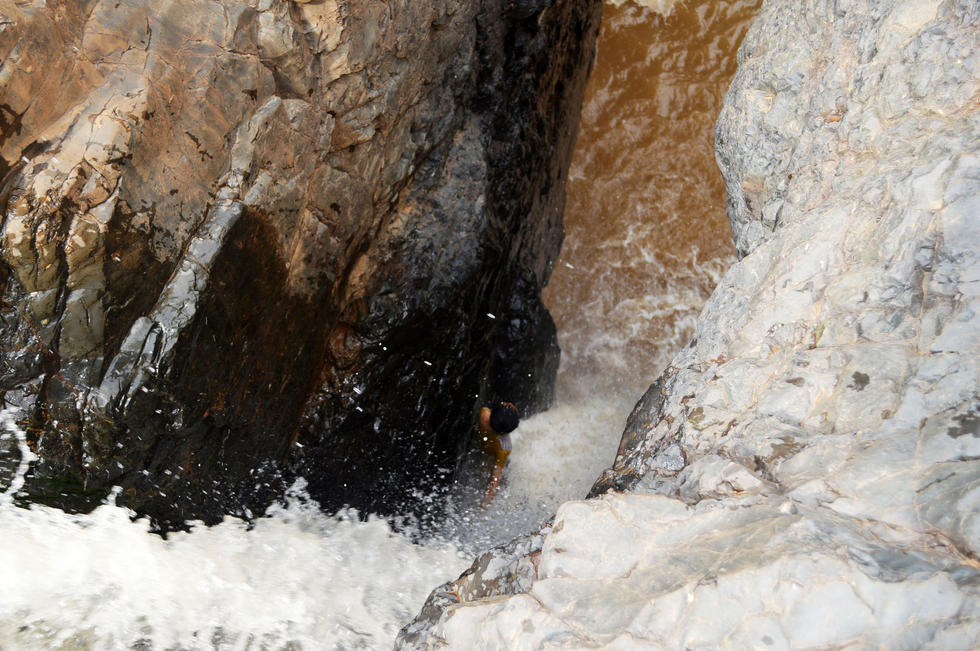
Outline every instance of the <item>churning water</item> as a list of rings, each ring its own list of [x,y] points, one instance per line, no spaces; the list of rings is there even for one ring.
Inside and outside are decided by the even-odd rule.
[[[352,513],[325,515],[295,485],[285,505],[278,505],[251,525],[233,519],[164,538],[147,532],[147,523],[111,502],[86,515],[71,515],[41,506],[25,509],[12,505],[16,482],[0,498],[0,649],[327,649],[390,648],[398,629],[416,615],[430,590],[464,570],[475,551],[539,525],[563,501],[582,497],[601,470],[612,463],[628,410],[674,352],[685,344],[702,303],[734,256],[724,212],[724,192],[713,157],[713,125],[734,66],[734,51],[759,0],[615,1],[607,2],[596,65],[588,90],[579,140],[570,175],[565,246],[545,296],[558,324],[563,352],[558,407],[525,420],[514,435],[514,447],[500,493],[489,509],[457,512],[441,538],[417,544],[379,519],[361,520]],[[0,447],[20,448],[21,475],[31,454],[15,424],[0,411]]]
[[[218,525],[170,535],[167,540],[148,532],[145,520],[132,521],[128,510],[107,504],[86,515],[71,515],[44,507],[22,509],[0,505],[0,649],[256,649],[260,648],[347,649],[390,648],[399,628],[417,613],[432,587],[459,574],[468,563],[453,544],[434,541],[417,546],[378,519],[360,521],[350,513],[326,516],[296,490],[285,507],[275,507],[251,526],[231,518]]]

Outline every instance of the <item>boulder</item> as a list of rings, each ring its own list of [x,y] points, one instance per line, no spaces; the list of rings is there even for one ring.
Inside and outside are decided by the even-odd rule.
[[[1,2],[0,7],[0,206],[4,218],[0,242],[0,391],[28,433],[26,445],[38,457],[27,477],[26,495],[79,509],[121,485],[119,501],[167,526],[260,508],[294,476],[305,475],[311,495],[328,508],[347,505],[382,513],[417,507],[426,493],[448,483],[472,437],[475,411],[483,401],[508,398],[529,412],[549,405],[558,356],[554,326],[539,297],[561,243],[565,178],[598,27],[599,2],[430,0],[387,2],[250,0]]]
[[[980,640],[980,218],[980,5],[959,0],[822,1],[767,0],[740,48],[738,69],[717,125],[717,157],[727,185],[728,210],[740,259],[726,274],[701,313],[694,338],[638,403],[628,421],[615,464],[598,479],[588,500],[566,503],[541,530],[483,556],[458,581],[442,586],[400,638],[404,648],[818,648],[843,647],[974,649]]]

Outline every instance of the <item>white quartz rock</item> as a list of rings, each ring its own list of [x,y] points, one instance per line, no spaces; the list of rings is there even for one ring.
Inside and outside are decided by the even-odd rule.
[[[980,610],[974,569],[951,561],[939,540],[905,548],[885,546],[858,521],[840,517],[828,510],[797,507],[787,500],[734,501],[695,508],[663,496],[631,494],[568,503],[561,508],[541,552],[537,581],[527,594],[478,600],[449,609],[433,631],[437,648],[804,648],[851,644],[889,648],[919,648],[935,638],[936,632],[979,623]]]

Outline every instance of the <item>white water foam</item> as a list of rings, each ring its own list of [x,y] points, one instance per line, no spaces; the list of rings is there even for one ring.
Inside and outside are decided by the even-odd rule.
[[[501,544],[536,528],[550,518],[563,502],[585,497],[598,475],[614,461],[625,419],[633,404],[631,400],[594,396],[591,400],[560,404],[547,411],[523,420],[511,436],[513,448],[502,475],[500,488],[490,505],[484,509],[474,504],[483,494],[464,496],[460,501],[471,506],[453,504],[444,531],[464,549],[475,555],[490,547]]]
[[[679,0],[605,0],[606,3],[615,6],[620,6],[628,2],[647,8],[657,13],[665,15],[669,15]]]
[[[360,521],[353,512],[329,516],[303,497],[302,486],[296,486],[284,506],[276,506],[251,525],[231,517],[215,527],[198,526],[187,532],[170,534],[166,540],[149,532],[146,520],[134,520],[132,511],[108,503],[83,516],[37,505],[29,509],[14,506],[11,492],[2,495],[0,516],[0,649],[348,649],[390,648],[399,629],[416,615],[433,587],[457,576],[470,562],[453,543],[434,541],[416,545],[378,518]],[[4,423],[4,437],[24,436],[8,419]]]
[[[28,509],[13,505],[13,489],[0,496],[0,649],[389,649],[399,629],[417,614],[432,588],[461,574],[478,551],[532,529],[552,515],[562,501],[583,497],[600,471],[612,462],[622,427],[623,402],[599,401],[562,406],[524,420],[513,435],[514,448],[495,501],[486,509],[476,508],[458,515],[446,532],[460,539],[455,542],[432,540],[417,545],[378,518],[360,521],[353,512],[327,516],[296,486],[284,506],[275,506],[251,525],[231,517],[214,527],[201,526],[163,538],[149,532],[147,520],[134,520],[132,511],[107,503],[86,515],[73,515],[37,504]],[[24,433],[1,411],[2,436],[28,456]]]

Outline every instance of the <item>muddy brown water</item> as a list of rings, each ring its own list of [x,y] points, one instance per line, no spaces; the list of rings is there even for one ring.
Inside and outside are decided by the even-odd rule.
[[[665,2],[648,0],[646,5],[606,3],[595,66],[587,91],[578,140],[571,168],[565,219],[567,237],[544,296],[558,326],[563,359],[559,377],[559,403],[598,393],[639,397],[673,355],[689,341],[697,314],[721,275],[736,258],[725,210],[725,188],[714,157],[714,125],[736,66],[736,51],[759,5],[759,0]]]

